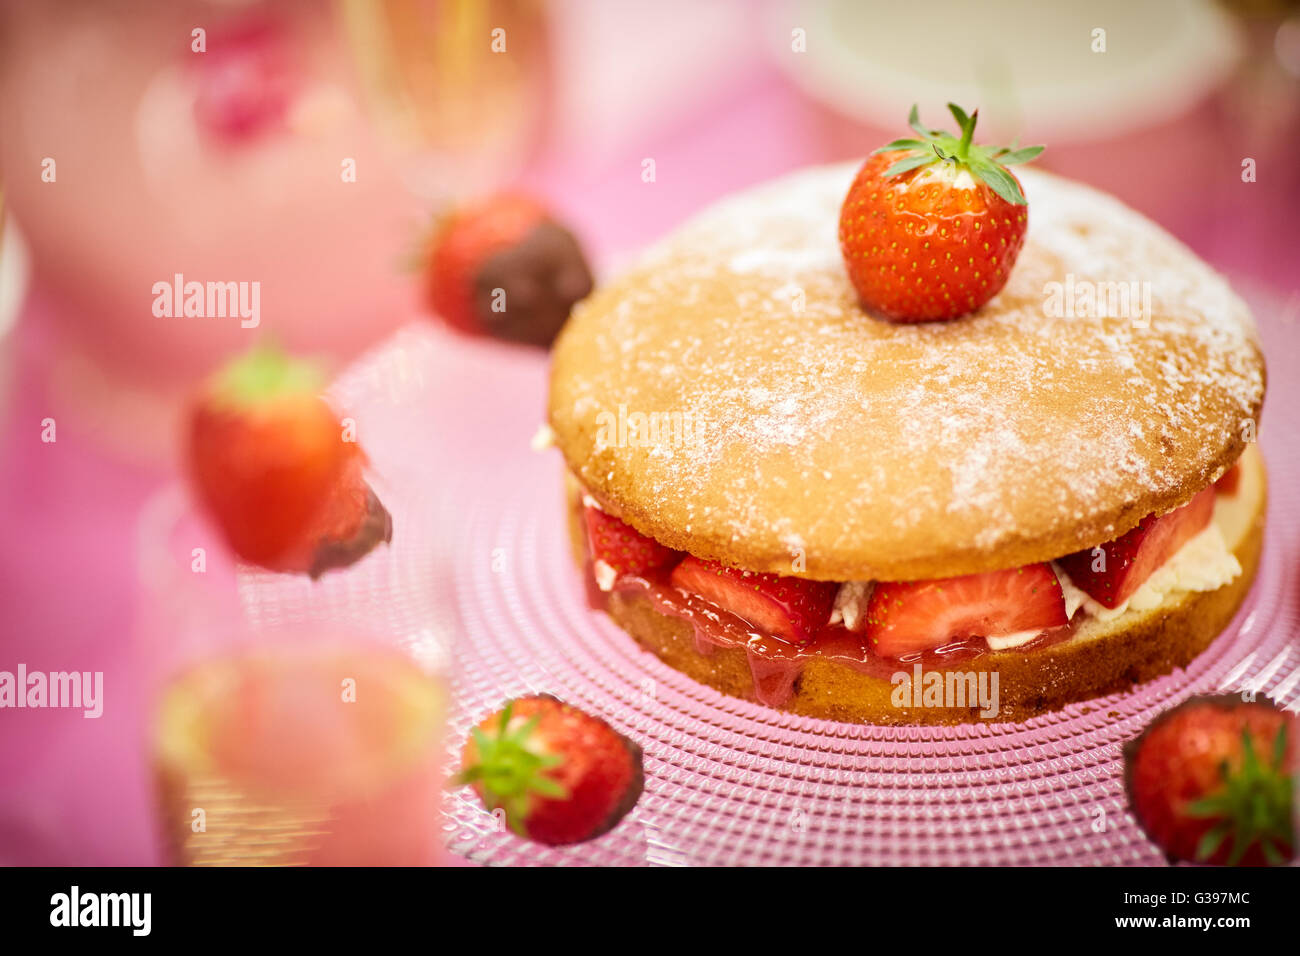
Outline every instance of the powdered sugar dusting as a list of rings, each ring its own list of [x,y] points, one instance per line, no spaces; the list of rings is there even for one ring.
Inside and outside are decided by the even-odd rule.
[[[867,566],[949,551],[993,550],[1035,534],[1050,535],[1073,523],[1105,520],[1146,494],[1175,495],[1237,440],[1231,435],[1262,401],[1263,375],[1249,313],[1225,282],[1175,241],[1118,202],[1087,188],[1030,170],[1020,174],[1030,205],[1028,241],[1005,289],[977,315],[947,323],[901,326],[876,320],[860,310],[844,271],[837,240],[838,209],[855,167],[811,169],[725,200],[650,251],[641,267],[585,304],[559,351],[552,415],[578,477],[653,523],[689,529],[702,546],[742,542],[776,563],[795,535],[808,549],[809,573],[826,553],[854,551]],[[614,446],[595,456],[581,449],[595,416],[620,404],[644,411],[689,411],[700,424],[686,453],[665,455],[662,447]],[[1067,280],[1085,284],[1136,283],[1149,298],[1149,313],[1136,322],[1102,297],[1095,309],[1056,315],[1048,289]]]

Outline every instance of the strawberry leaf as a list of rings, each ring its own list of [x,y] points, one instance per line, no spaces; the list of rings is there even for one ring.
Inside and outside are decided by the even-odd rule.
[[[898,175],[928,164],[935,162],[934,156],[923,153],[903,158],[894,163],[885,171],[884,176],[889,177]]]
[[[546,777],[538,777],[533,783],[532,790],[536,793],[553,798],[562,799],[568,796],[567,789],[553,779]]]
[[[971,172],[985,183],[998,195],[1009,203],[1017,205],[1027,205],[1027,201],[1014,177],[1000,166],[990,160],[978,160],[970,165]]]
[[[452,779],[455,786],[476,784],[487,810],[504,809],[511,830],[525,836],[525,822],[535,797],[565,799],[569,795],[567,789],[547,772],[565,763],[562,754],[549,752],[536,734],[542,717],[536,713],[513,730],[514,701],[505,706],[492,729],[485,731],[480,725],[471,729],[471,737],[476,752],[474,758]]]
[[[323,389],[326,379],[321,365],[317,362],[293,358],[270,344],[260,344],[222,367],[212,378],[212,396],[215,402],[234,407],[250,407],[288,395],[318,393]]]
[[[878,153],[900,150],[917,151],[893,163],[883,175],[887,177],[897,176],[933,162],[942,161],[967,169],[1007,203],[1026,206],[1027,202],[1017,180],[1004,167],[1030,162],[1042,153],[1045,147],[1039,145],[1020,148],[979,146],[973,143],[973,135],[978,119],[978,109],[969,114],[957,104],[949,103],[947,108],[958,124],[959,136],[926,127],[920,123],[918,107],[914,104],[909,112],[908,124],[920,138],[899,138],[873,152]]]
[[[928,139],[934,135],[937,131],[928,129],[920,124],[918,107],[915,103],[910,110],[908,121],[909,126],[923,138]]]
[[[998,164],[1007,165],[1023,164],[1031,161],[1044,151],[1045,145],[1036,145],[1004,153],[1000,155],[995,154],[994,158]]]
[[[1219,769],[1221,785],[1217,790],[1187,805],[1183,810],[1189,817],[1218,819],[1198,846],[1198,859],[1204,859],[1216,852],[1227,834],[1232,836],[1232,849],[1227,860],[1228,865],[1235,865],[1241,861],[1252,846],[1258,846],[1266,861],[1285,860],[1284,849],[1288,854],[1294,845],[1294,828],[1291,814],[1293,783],[1284,766],[1286,729],[1284,724],[1273,742],[1271,764],[1265,764],[1259,757],[1249,728],[1242,727],[1240,762],[1234,767],[1227,759],[1221,761]]]
[[[873,151],[873,154],[906,149],[926,149],[931,144],[921,140],[904,138],[895,140]]]
[[[1262,850],[1267,862],[1271,865],[1276,866],[1284,864],[1287,860],[1271,840],[1266,840],[1261,844]]]
[[[1229,808],[1221,796],[1202,797],[1186,805],[1185,812],[1190,816],[1201,818],[1223,816]]]
[[[970,118],[960,106],[950,102],[947,105],[948,109],[956,120],[959,128],[964,133],[967,127],[970,122]]]
[[[1216,825],[1206,832],[1198,843],[1195,854],[1197,860],[1205,860],[1211,857],[1219,848],[1232,829],[1230,824],[1226,821]]]

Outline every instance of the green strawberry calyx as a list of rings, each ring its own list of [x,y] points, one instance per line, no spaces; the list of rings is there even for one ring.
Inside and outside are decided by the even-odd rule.
[[[969,115],[959,106],[949,102],[948,107],[959,127],[959,135],[925,127],[920,123],[918,109],[914,103],[909,114],[909,125],[919,137],[898,139],[874,151],[880,153],[903,150],[907,154],[891,165],[884,174],[887,179],[918,168],[940,164],[948,164],[967,171],[986,184],[1005,201],[1017,205],[1028,205],[1018,182],[1004,167],[1030,162],[1043,152],[1045,146],[1039,145],[1020,148],[983,146],[973,143],[973,135],[978,116],[978,109]]]
[[[1219,766],[1223,789],[1188,805],[1187,811],[1192,816],[1217,820],[1200,841],[1196,852],[1197,860],[1208,860],[1230,836],[1233,843],[1227,865],[1237,865],[1252,845],[1258,844],[1266,860],[1273,865],[1285,863],[1294,845],[1294,824],[1292,815],[1293,781],[1284,766],[1287,749],[1287,728],[1285,724],[1278,730],[1268,762],[1262,761],[1256,753],[1253,739],[1248,729],[1242,729],[1242,758],[1240,768],[1232,769],[1226,759]]]
[[[502,711],[496,727],[487,733],[478,726],[470,732],[477,751],[477,761],[464,767],[452,782],[454,786],[477,785],[488,811],[503,809],[510,829],[526,837],[526,822],[534,795],[562,800],[568,797],[568,792],[561,784],[548,775],[548,771],[564,763],[563,755],[544,752],[533,737],[542,716],[538,713],[512,730],[514,702],[510,701]]]
[[[301,394],[316,394],[323,388],[326,380],[320,365],[312,361],[294,358],[274,346],[262,344],[253,348],[220,369],[213,380],[212,395],[220,401],[237,407],[252,407],[286,395]]]

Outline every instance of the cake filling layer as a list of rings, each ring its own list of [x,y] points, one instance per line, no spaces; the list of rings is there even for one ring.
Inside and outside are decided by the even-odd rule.
[[[1072,583],[1069,577],[1058,565],[1053,565],[1064,590],[1068,613],[1073,617],[1074,609],[1082,607],[1085,613],[1105,621],[1113,620],[1131,609],[1142,611],[1156,608],[1170,595],[1180,592],[1201,592],[1214,590],[1232,581],[1241,573],[1240,563],[1228,548],[1218,524],[1212,523],[1186,543],[1142,584],[1134,594],[1112,609],[1102,605]]]
[[[1058,625],[963,636],[903,653],[882,653],[864,633],[876,588],[898,588],[897,584],[851,581],[836,586],[716,567],[725,584],[723,595],[737,582],[761,594],[768,585],[757,583],[763,577],[815,588],[836,588],[815,611],[817,624],[785,632],[759,626],[765,608],[757,606],[757,614],[733,612],[722,598],[683,587],[684,578],[676,570],[683,557],[604,514],[590,494],[581,495],[588,526],[588,580],[592,606],[604,607],[613,595],[636,595],[647,599],[657,611],[691,624],[697,653],[708,656],[723,648],[742,648],[748,657],[757,700],[780,707],[789,697],[807,660],[819,656],[887,680],[902,665],[948,666],[985,653],[1017,650],[1027,654],[1069,639],[1089,620],[1112,621],[1128,613],[1150,611],[1179,593],[1213,591],[1235,580],[1243,571],[1233,551],[1262,492],[1262,469],[1253,461],[1215,494],[1208,489],[1185,508],[1202,513],[1206,525],[1185,535],[1178,547],[1139,581],[1130,581],[1126,598],[1104,602],[1085,591],[1058,562],[1016,570],[1040,570],[1048,582],[1059,582],[1063,611]],[[1154,517],[1107,547],[1122,566],[1141,563],[1140,551],[1111,548],[1131,537],[1160,539],[1158,528],[1180,524],[1177,517],[1161,526]],[[616,540],[616,550],[609,551],[611,540],[593,531],[592,513],[603,526],[620,527],[630,538]],[[808,595],[797,591],[786,598],[792,621],[808,606]],[[649,564],[630,573],[613,565],[638,560]],[[594,556],[604,550],[611,562]]]

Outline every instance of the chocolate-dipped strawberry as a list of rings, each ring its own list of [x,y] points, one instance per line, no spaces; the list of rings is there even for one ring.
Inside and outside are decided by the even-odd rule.
[[[189,411],[187,461],[195,492],[240,559],[272,570],[306,573],[316,578],[326,570],[348,566],[391,538],[392,519],[363,477],[365,456],[320,394],[323,382],[314,366],[269,349],[257,349],[220,370],[204,387]]]
[[[573,306],[592,290],[592,274],[577,239],[536,200],[517,193],[501,193],[460,208],[443,217],[432,240],[428,268],[428,294],[430,307],[449,325],[461,331],[534,346],[549,347],[565,323]]]

